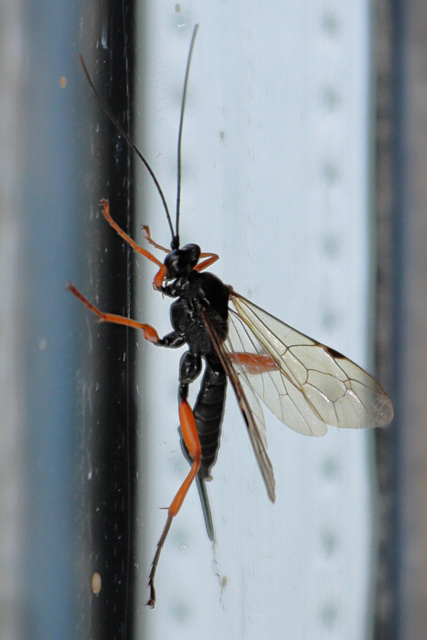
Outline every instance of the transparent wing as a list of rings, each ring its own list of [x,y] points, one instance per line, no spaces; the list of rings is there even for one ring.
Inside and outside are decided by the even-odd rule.
[[[246,382],[278,418],[289,427],[305,435],[320,436],[327,432],[327,424],[343,428],[370,428],[387,426],[393,418],[392,404],[384,390],[368,373],[338,352],[323,345],[283,323],[230,289],[229,331],[223,347],[235,375]]]
[[[266,427],[263,412],[258,397],[287,426],[304,435],[320,436],[325,434],[329,425],[345,428],[370,428],[387,426],[393,418],[393,407],[385,391],[368,373],[338,352],[297,331],[230,289],[228,336],[219,336],[206,314],[205,321],[216,351],[231,382],[247,426],[248,432],[270,499],[275,500],[275,483],[272,465],[267,453]]]

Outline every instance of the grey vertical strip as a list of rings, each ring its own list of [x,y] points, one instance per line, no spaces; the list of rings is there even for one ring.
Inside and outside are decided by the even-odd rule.
[[[398,355],[398,369],[396,373],[396,391],[398,399],[398,504],[399,526],[398,584],[399,590],[399,639],[420,640],[425,637],[427,625],[427,565],[426,546],[427,512],[425,493],[427,478],[427,404],[425,391],[427,383],[426,352],[427,337],[426,302],[427,297],[426,260],[427,224],[427,189],[426,184],[427,158],[426,107],[427,5],[419,0],[394,3],[396,32],[395,55],[395,99],[397,142],[396,180],[396,231],[395,235],[398,294],[395,317]]]
[[[0,637],[5,640],[16,640],[22,637],[22,625],[23,605],[22,598],[23,578],[22,554],[23,532],[24,493],[23,454],[24,447],[23,412],[23,376],[25,365],[22,358],[21,343],[23,338],[22,321],[22,298],[23,282],[22,275],[23,223],[22,201],[20,196],[25,138],[23,125],[25,114],[22,98],[24,84],[23,63],[25,56],[25,41],[23,37],[22,10],[21,1],[0,3],[0,128],[0,298],[0,514]]]
[[[388,0],[379,0],[376,4],[376,25],[374,34],[376,69],[376,220],[377,285],[376,290],[376,370],[378,377],[391,396],[394,404],[396,417],[390,428],[376,433],[376,448],[378,491],[378,568],[376,597],[375,640],[392,640],[398,637],[397,552],[397,510],[396,493],[397,471],[396,459],[398,442],[397,435],[399,417],[398,400],[396,396],[396,345],[395,341],[396,277],[395,245],[396,211],[396,117],[394,83],[395,75],[395,52],[396,34],[392,3]]]

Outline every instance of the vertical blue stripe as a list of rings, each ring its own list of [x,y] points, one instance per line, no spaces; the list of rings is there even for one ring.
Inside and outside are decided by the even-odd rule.
[[[25,266],[26,279],[24,283],[26,333],[25,338],[26,366],[25,396],[28,451],[25,473],[28,484],[25,605],[26,609],[26,638],[44,640],[48,638],[74,639],[74,570],[75,564],[74,533],[74,498],[76,425],[74,420],[75,366],[71,341],[75,309],[64,287],[75,269],[71,268],[76,259],[79,228],[76,159],[76,120],[73,102],[76,98],[75,79],[77,71],[76,33],[78,24],[77,3],[46,1],[27,6],[26,43],[29,52],[27,64],[28,79],[26,101],[28,106],[27,159],[22,193],[26,235]],[[60,88],[60,76],[67,76],[67,88]]]

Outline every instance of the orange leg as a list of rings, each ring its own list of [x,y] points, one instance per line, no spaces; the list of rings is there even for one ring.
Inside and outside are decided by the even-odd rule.
[[[245,367],[248,374],[260,374],[269,371],[277,370],[277,364],[269,355],[256,354],[241,352],[236,352],[228,354],[231,361],[239,364]]]
[[[102,206],[101,213],[110,225],[131,247],[134,251],[142,255],[159,266],[160,268],[154,279],[154,285],[156,289],[161,288],[166,272],[166,267],[158,259],[145,249],[136,243],[114,220],[109,213],[109,201],[103,198],[100,202]],[[156,244],[152,242],[156,247]]]
[[[199,260],[201,258],[207,258],[205,261],[197,265],[196,264],[195,270],[200,272],[214,263],[219,259],[219,255],[212,253],[202,253],[201,252]]]
[[[143,225],[142,228],[146,235],[145,236],[146,240],[153,246],[158,249],[166,253],[170,253],[171,250],[160,245],[153,240],[152,241],[150,229],[148,225]]]
[[[75,295],[82,302],[94,313],[98,316],[100,322],[108,322],[123,325],[142,330],[144,338],[150,342],[155,344],[159,342],[159,337],[156,331],[152,326],[115,314],[105,313],[101,311],[84,297],[76,287],[70,282],[67,287],[69,291]]]
[[[182,435],[186,446],[193,461],[191,469],[174,498],[168,510],[168,514],[166,523],[160,538],[158,542],[149,577],[148,586],[150,590],[150,596],[147,605],[153,608],[156,600],[154,584],[154,580],[161,552],[172,523],[172,519],[177,515],[183,503],[189,489],[200,468],[201,456],[201,447],[198,435],[193,411],[186,400],[181,400],[179,404],[179,416]]]
[[[163,266],[161,262],[154,256],[135,242],[114,220],[111,216],[109,210],[109,203],[107,199],[103,199],[99,202],[102,206],[101,212],[106,220],[110,225],[132,248],[136,252],[146,257],[153,262],[159,266]]]

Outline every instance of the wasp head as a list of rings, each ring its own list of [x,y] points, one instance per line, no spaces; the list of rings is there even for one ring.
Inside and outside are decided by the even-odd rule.
[[[164,264],[166,268],[166,280],[172,280],[191,273],[197,264],[200,256],[201,251],[199,246],[195,244],[189,244],[181,248],[172,251],[165,257]]]

